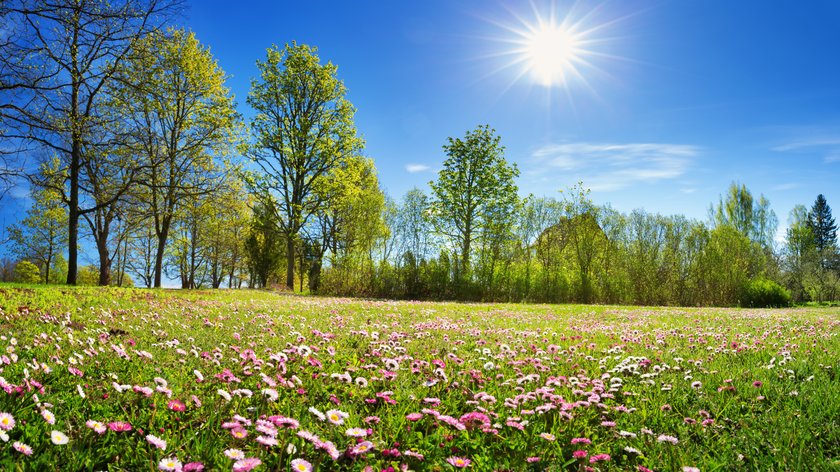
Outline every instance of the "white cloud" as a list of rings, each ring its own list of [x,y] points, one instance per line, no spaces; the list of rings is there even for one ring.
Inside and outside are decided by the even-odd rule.
[[[772,190],[777,191],[782,191],[791,190],[796,188],[799,187],[799,184],[791,182],[787,183],[784,183],[776,185],[772,187]]]
[[[832,164],[840,161],[840,136],[829,134],[821,134],[823,135],[814,136],[793,140],[789,142],[771,147],[770,150],[778,152],[817,153],[823,155],[823,162],[827,164]]]
[[[428,171],[430,168],[429,166],[421,164],[407,164],[405,167],[406,171],[410,173],[416,173]]]
[[[557,171],[570,174],[593,190],[607,191],[620,189],[642,183],[651,183],[679,178],[686,174],[690,167],[693,159],[701,152],[699,147],[690,145],[659,143],[599,143],[579,142],[551,144],[542,147],[533,153],[533,161],[535,168],[531,172],[541,174]]]

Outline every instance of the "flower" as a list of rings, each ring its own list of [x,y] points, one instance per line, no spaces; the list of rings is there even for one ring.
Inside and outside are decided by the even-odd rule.
[[[548,441],[554,441],[557,439],[556,438],[553,434],[547,433],[543,432],[545,433],[540,433],[539,437]]]
[[[201,472],[205,469],[203,463],[199,462],[192,462],[184,465],[182,469],[183,472]]]
[[[55,424],[56,420],[55,415],[51,412],[50,411],[45,409],[41,413],[42,416],[47,423],[52,424],[50,425]]]
[[[576,459],[580,459],[584,458],[588,456],[588,452],[584,450],[577,450],[573,452],[572,456]]]
[[[166,450],[167,445],[166,441],[162,440],[162,439],[150,434],[146,436],[146,440],[151,444],[157,448],[162,450]]]
[[[262,389],[261,393],[267,398],[267,400],[272,402],[277,400],[279,397],[277,390],[270,388],[265,388],[267,389]]]
[[[236,460],[244,459],[246,457],[245,456],[244,452],[238,449],[228,449],[224,451],[224,453],[227,457],[231,459]]]
[[[64,433],[59,431],[53,430],[50,436],[52,443],[56,445],[63,445],[68,443],[69,439]]]
[[[675,437],[662,434],[663,435],[661,435],[657,437],[657,441],[661,443],[663,442],[667,442],[675,445],[679,443],[679,440]]]
[[[299,472],[312,472],[312,464],[305,460],[300,458],[298,458],[291,461],[292,471]]]
[[[118,421],[108,423],[108,428],[116,432],[125,432],[130,431],[133,429],[131,424],[127,422]]]
[[[179,472],[182,471],[183,467],[182,463],[178,459],[173,457],[161,459],[158,465],[158,470],[163,471],[170,472],[175,471]]]
[[[102,423],[98,421],[92,420],[87,420],[86,422],[86,426],[91,429],[93,429],[96,433],[101,435],[102,434],[107,430],[107,427]]]
[[[454,467],[459,468],[465,468],[471,465],[471,460],[461,457],[457,457],[453,456],[446,459],[446,462]]]
[[[346,435],[350,437],[366,437],[367,435],[367,430],[360,428],[351,428],[346,431]]]
[[[590,463],[594,463],[602,461],[610,461],[612,457],[608,454],[598,454],[590,457]]]
[[[16,424],[14,417],[10,413],[2,412],[0,415],[0,430],[7,431],[11,430]]]
[[[587,445],[591,444],[591,440],[587,438],[574,438],[570,441],[572,445],[581,444],[587,444]]]
[[[29,446],[25,444],[18,441],[17,441],[13,443],[13,448],[17,451],[27,456],[30,456],[33,452],[32,448]]]
[[[231,430],[231,435],[236,438],[239,439],[244,439],[248,434],[247,430],[243,428],[240,427],[236,427]]]
[[[327,411],[326,416],[327,418],[332,424],[339,425],[343,424],[345,418],[350,417],[347,413],[337,410],[332,409]]]
[[[406,414],[406,419],[410,421],[417,421],[421,419],[422,419],[423,415],[422,413],[418,413],[414,412],[416,413],[411,413],[407,415]]]
[[[363,441],[355,446],[351,451],[351,455],[359,455],[369,451],[375,446],[369,441]]]
[[[185,403],[181,400],[173,399],[174,400],[170,400],[167,404],[167,407],[171,410],[177,412],[181,412],[185,411],[186,407]]]
[[[235,462],[232,468],[233,472],[247,472],[252,470],[261,464],[262,464],[261,460],[257,458],[245,458],[239,460]]]
[[[261,435],[256,438],[256,441],[266,446],[275,446],[279,444],[278,440],[274,437]]]

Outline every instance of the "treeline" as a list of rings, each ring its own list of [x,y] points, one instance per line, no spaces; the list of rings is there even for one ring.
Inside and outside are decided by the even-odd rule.
[[[180,7],[178,0],[105,0],[49,5],[33,0],[10,0],[0,3],[0,159],[0,184],[12,185],[17,176],[25,176],[31,188],[32,204],[24,218],[7,229],[6,247],[14,257],[0,263],[0,279],[36,283],[160,286],[174,279],[184,288],[283,287],[301,292],[395,298],[686,305],[783,305],[795,301],[837,300],[840,287],[836,229],[827,201],[820,195],[811,207],[796,207],[783,245],[774,240],[778,223],[768,200],[735,183],[711,208],[707,222],[635,211],[627,215],[593,203],[582,184],[566,190],[559,199],[519,195],[517,166],[506,161],[500,137],[487,125],[448,139],[443,147],[444,165],[427,192],[415,188],[396,202],[381,191],[376,170],[354,125],[354,109],[333,63],[321,63],[315,48],[295,43],[268,48],[246,98],[252,118],[244,121],[225,82],[227,77],[210,52],[191,32],[173,27]]]

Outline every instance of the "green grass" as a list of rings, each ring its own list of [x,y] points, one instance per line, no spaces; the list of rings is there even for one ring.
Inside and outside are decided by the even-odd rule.
[[[447,459],[461,457],[471,460],[470,470],[636,470],[638,466],[665,471],[690,466],[705,470],[840,470],[840,338],[840,309],[828,307],[765,310],[396,302],[290,296],[258,291],[185,291],[0,285],[0,348],[4,350],[0,412],[10,413],[17,422],[0,448],[0,468],[7,470],[156,470],[163,457],[204,464],[205,470],[228,470],[236,463],[223,452],[234,448],[263,462],[257,470],[289,470],[292,459],[303,458],[319,470],[400,470],[453,470]],[[257,419],[278,420],[278,415],[300,421],[299,430],[278,428],[275,447],[258,443]],[[359,441],[344,434],[350,427],[368,428],[374,451],[357,456],[347,452]],[[133,431],[98,434],[84,424],[88,420],[130,422]],[[459,429],[457,419],[470,412],[487,414],[486,428]],[[338,460],[295,433],[306,430],[338,448]],[[319,420],[310,408],[324,412],[334,408],[348,415],[341,426]],[[238,422],[248,436],[239,440],[222,426],[236,415],[249,420]],[[147,396],[132,387],[157,387],[156,378],[166,380],[167,388]],[[64,446],[49,442],[51,430],[63,431],[71,440]],[[167,441],[165,452],[145,439],[148,433]],[[34,449],[27,457],[12,448],[16,440]],[[274,383],[279,398],[272,400],[260,392]],[[183,413],[167,408],[173,398],[187,405]],[[227,371],[240,381],[229,383],[215,376]],[[43,408],[56,415],[54,426],[43,419]],[[662,435],[676,437],[677,445],[656,440]],[[589,462],[597,454],[609,454],[609,461]],[[586,450],[587,459],[574,459],[575,450]],[[586,438],[592,443],[571,445],[572,438]],[[417,422],[405,417],[428,409]],[[250,389],[252,397],[236,395],[236,389]],[[113,384],[131,386],[120,394]],[[407,451],[424,455],[424,460],[406,455]],[[352,384],[334,377],[346,373]],[[229,402],[217,390],[233,395]]]

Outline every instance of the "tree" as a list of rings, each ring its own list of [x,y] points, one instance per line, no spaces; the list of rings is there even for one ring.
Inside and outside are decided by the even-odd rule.
[[[317,190],[330,173],[344,158],[358,154],[364,143],[357,137],[353,119],[355,110],[346,97],[346,87],[337,77],[337,67],[330,62],[321,65],[316,48],[293,43],[281,49],[274,45],[267,50],[266,60],[256,62],[260,72],[260,79],[253,80],[247,102],[257,112],[251,124],[254,141],[248,148],[248,154],[264,173],[251,177],[252,188],[265,207],[274,210],[273,220],[286,242],[286,286],[292,290],[294,282],[296,243],[300,238],[300,232],[312,216],[319,212],[326,203],[323,198],[324,193]]]
[[[776,215],[770,207],[770,202],[762,194],[757,202],[744,184],[739,185],[734,182],[730,185],[725,200],[722,195],[717,206],[710,208],[710,216],[716,226],[727,225],[735,229],[751,240],[768,249],[772,249],[778,222]]]
[[[431,202],[432,220],[436,231],[448,238],[453,244],[460,258],[459,277],[468,274],[473,246],[488,241],[498,223],[512,220],[513,211],[518,201],[517,188],[514,179],[520,174],[515,164],[509,164],[504,157],[504,148],[500,143],[501,139],[488,124],[466,133],[464,138],[448,138],[448,143],[442,147],[447,156],[437,180],[430,182],[433,198]]]
[[[24,260],[17,262],[14,272],[14,280],[19,283],[32,284],[38,283],[41,281],[40,270],[37,266],[31,262]]]
[[[147,204],[156,239],[154,274],[154,287],[161,287],[165,249],[178,205],[200,195],[212,192],[219,176],[216,160],[230,152],[239,127],[239,116],[229,90],[225,85],[226,76],[207,49],[200,44],[194,34],[179,30],[148,35],[135,41],[131,53],[118,72],[121,82],[129,85],[113,90],[114,106],[121,108],[132,137],[130,144],[132,150],[143,157],[144,169],[139,180],[146,189],[142,199]]]
[[[828,249],[836,248],[836,233],[837,227],[830,208],[824,196],[820,193],[817,197],[808,215],[807,224],[813,234],[815,248],[821,253]]]
[[[13,251],[22,259],[33,261],[44,275],[44,283],[54,282],[51,270],[55,264],[57,256],[66,248],[67,234],[67,212],[58,194],[51,187],[43,187],[34,189],[32,204],[27,212],[27,216],[17,224],[13,225],[8,229],[9,237],[13,244]]]
[[[0,5],[0,14],[8,33],[0,44],[0,68],[3,72],[1,91],[4,99],[0,104],[0,117],[4,123],[6,138],[55,152],[60,159],[66,176],[66,204],[68,208],[68,284],[76,284],[78,265],[78,226],[81,215],[97,210],[100,202],[84,207],[80,176],[85,162],[101,141],[94,130],[102,126],[99,107],[106,87],[129,52],[131,40],[159,27],[166,14],[177,6],[176,0],[76,0],[61,2],[29,0],[7,0]]]

